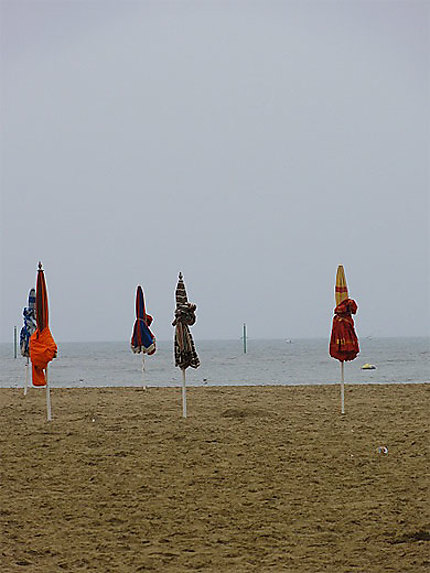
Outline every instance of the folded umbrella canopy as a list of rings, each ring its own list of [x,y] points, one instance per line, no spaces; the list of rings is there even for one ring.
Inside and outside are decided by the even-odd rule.
[[[24,395],[27,394],[29,374],[30,341],[30,337],[36,329],[35,310],[35,289],[33,288],[29,291],[28,302],[28,306],[23,308],[23,326],[20,332],[20,340],[21,356],[26,357],[25,372],[25,378]]]
[[[343,266],[339,264],[336,275],[335,296],[336,305],[334,313],[331,336],[329,350],[329,355],[341,362],[341,412],[344,413],[344,362],[353,360],[359,352],[359,347],[357,335],[356,336],[352,314],[356,313],[358,307],[355,301],[349,298],[345,275]]]
[[[153,320],[152,316],[146,313],[144,298],[142,287],[138,285],[136,293],[136,319],[134,324],[132,337],[131,340],[131,348],[134,353],[142,353],[150,355],[154,354],[156,350],[156,341],[154,336],[149,327]]]
[[[48,385],[47,374],[48,363],[57,356],[57,346],[53,338],[49,328],[49,315],[47,291],[44,274],[41,263],[39,262],[36,287],[36,301],[35,305],[37,329],[32,335],[30,339],[30,356],[32,364],[32,369],[33,385],[37,387],[46,387],[47,397],[48,422],[51,418],[49,387]]]
[[[182,381],[183,417],[186,417],[186,396],[185,371],[187,367],[197,368],[200,366],[200,362],[189,327],[195,323],[196,319],[195,313],[196,309],[196,305],[188,302],[185,286],[183,280],[182,273],[179,273],[178,281],[175,293],[176,302],[175,317],[172,324],[175,328],[174,345],[174,350],[175,366],[178,366],[182,371]]]
[[[185,287],[183,280],[182,273],[179,273],[178,281],[175,294],[176,298],[176,304],[175,317],[172,325],[175,326],[174,352],[175,358],[175,365],[184,370],[189,367],[196,368],[200,367],[200,361],[196,351],[193,339],[189,327],[195,323],[196,319],[195,313],[196,309],[196,305],[188,302]]]
[[[137,354],[142,353],[142,378],[144,384],[145,364],[144,354],[153,355],[156,350],[156,341],[154,336],[149,327],[153,320],[152,316],[146,313],[144,298],[142,287],[138,285],[136,293],[136,319],[134,324],[131,342],[131,350]]]
[[[28,306],[23,308],[23,326],[20,332],[20,341],[21,355],[24,357],[29,357],[30,355],[29,346],[30,338],[33,333],[36,329],[35,312],[35,290],[36,289],[32,288],[29,293],[28,300]]]
[[[350,361],[355,359],[359,352],[359,346],[357,336],[356,336],[352,314],[356,314],[358,308],[355,301],[351,299],[346,299],[336,306],[334,310],[333,323],[330,344],[330,356],[341,361]]]
[[[335,298],[336,306],[348,299],[348,292],[345,274],[343,266],[339,265],[337,269],[335,287]]]

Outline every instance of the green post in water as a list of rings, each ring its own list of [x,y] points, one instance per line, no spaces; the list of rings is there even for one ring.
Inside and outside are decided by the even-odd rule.
[[[243,327],[243,341],[244,353],[248,352],[247,351],[247,338],[246,329],[246,325],[244,322]]]
[[[14,326],[14,357],[16,360],[17,356],[17,326]]]

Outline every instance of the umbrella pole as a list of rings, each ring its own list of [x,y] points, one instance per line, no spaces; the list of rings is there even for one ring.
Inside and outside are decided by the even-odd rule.
[[[29,369],[29,357],[26,358],[25,371],[25,381],[24,392],[24,396],[28,395],[27,394],[28,387]]]
[[[47,414],[47,420],[48,422],[52,421],[51,408],[50,389],[48,379],[48,366],[47,366],[45,371],[46,385],[46,394]]]
[[[187,413],[186,394],[186,386],[185,369],[182,369],[182,398],[183,414],[183,418],[187,418]]]
[[[341,413],[343,414],[345,413],[344,400],[344,361],[341,361]]]
[[[143,390],[146,390],[147,388],[145,382],[145,369],[146,371],[145,364],[145,356],[143,352],[142,355],[142,382]]]

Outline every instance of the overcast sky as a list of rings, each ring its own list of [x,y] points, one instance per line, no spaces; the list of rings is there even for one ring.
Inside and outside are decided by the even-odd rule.
[[[334,283],[337,265],[344,264],[350,295],[359,305],[356,321],[359,336],[409,336],[429,334],[430,316],[429,199],[430,177],[430,3],[425,0],[205,1],[1,0],[1,342],[12,341],[14,324],[20,327],[29,289],[35,284],[38,260],[44,263],[50,303],[50,326],[56,341],[128,340],[133,326],[136,284],[144,287],[148,312],[154,316],[153,331],[159,339],[171,339],[177,273],[182,270],[190,300],[198,305],[194,338],[239,338],[245,321],[251,338],[329,337],[334,301]]]

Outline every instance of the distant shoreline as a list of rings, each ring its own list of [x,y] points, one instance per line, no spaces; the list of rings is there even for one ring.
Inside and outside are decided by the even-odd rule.
[[[262,338],[248,336],[247,340],[252,343],[260,342],[280,342],[284,341],[287,344],[294,344],[294,342],[307,341],[329,341],[330,333],[326,336],[308,337],[292,337]],[[121,344],[130,345],[130,339],[108,340],[59,340],[55,339],[58,345],[65,344]],[[376,336],[370,335],[368,336],[359,336],[359,341],[382,340],[395,340],[406,339],[410,340],[414,339],[421,340],[426,339],[430,342],[430,335],[416,335],[394,336]],[[242,344],[242,338],[239,336],[235,338],[196,338],[196,344],[200,343],[233,343]],[[173,344],[173,329],[171,338],[156,338],[157,342],[163,344]],[[6,341],[0,342],[0,346],[6,345],[13,347],[13,339]]]
[[[307,383],[252,384],[247,383],[241,384],[223,384],[197,383],[190,382],[185,385],[189,388],[202,390],[207,389],[234,389],[238,390],[243,389],[266,388],[295,388],[332,387],[339,386],[340,382],[322,383]],[[128,384],[124,385],[117,384],[113,385],[87,386],[83,385],[65,386],[64,385],[58,386],[54,384],[49,385],[52,390],[104,390],[102,389],[117,390],[125,389],[134,390],[141,390],[142,386],[138,384],[132,385]],[[370,387],[385,387],[416,385],[426,385],[430,384],[430,380],[426,381],[385,382],[373,382],[351,383],[345,382],[345,387],[353,388]],[[146,390],[173,390],[181,388],[181,383],[178,379],[178,382],[157,385],[152,383],[146,385]],[[22,391],[24,386],[0,386],[0,391],[7,390]],[[44,388],[36,387],[29,387],[29,390],[35,391],[44,390]]]

